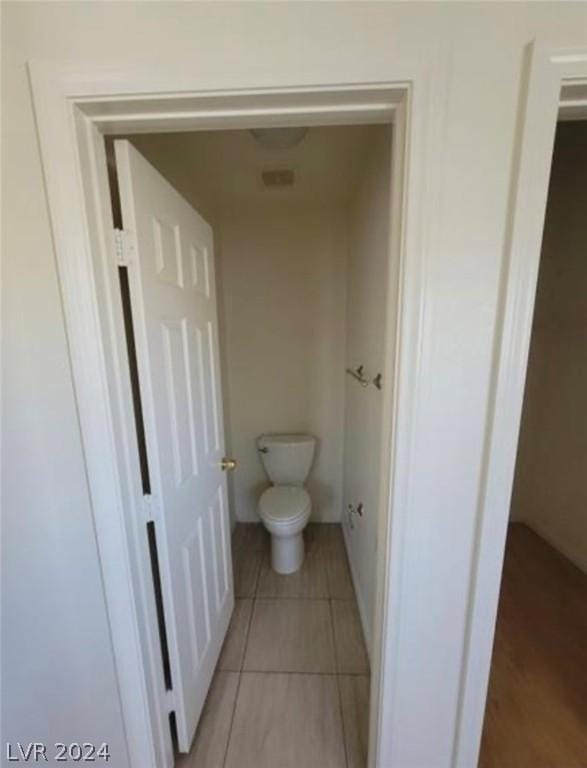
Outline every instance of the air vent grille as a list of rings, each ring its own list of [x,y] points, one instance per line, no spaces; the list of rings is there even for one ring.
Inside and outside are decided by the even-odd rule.
[[[275,169],[273,170],[267,170],[262,172],[262,180],[265,187],[271,188],[275,188],[293,186],[295,178],[293,169]]]

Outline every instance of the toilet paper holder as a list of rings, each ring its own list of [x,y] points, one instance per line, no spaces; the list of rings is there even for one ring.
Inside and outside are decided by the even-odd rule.
[[[372,379],[367,378],[364,374],[364,365],[360,364],[356,369],[350,368],[346,368],[346,372],[361,384],[361,386],[366,387],[371,383],[380,391],[382,388],[382,374],[379,373]]]
[[[346,369],[346,373],[353,377],[356,380],[364,387],[367,387],[369,383],[369,379],[364,376],[364,365],[359,365],[356,369],[348,368]]]

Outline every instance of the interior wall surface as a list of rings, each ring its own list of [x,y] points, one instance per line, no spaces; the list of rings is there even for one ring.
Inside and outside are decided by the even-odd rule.
[[[307,484],[313,503],[312,520],[319,522],[341,521],[345,326],[348,212],[344,190],[351,181],[322,178],[342,171],[333,161],[338,157],[348,169],[345,178],[362,171],[358,159],[343,157],[345,151],[363,153],[367,129],[325,129],[311,129],[304,141],[309,146],[290,151],[262,151],[247,130],[217,134],[153,135],[131,137],[135,146],[214,226],[226,440],[229,452],[238,462],[236,471],[230,475],[230,507],[235,521],[258,522],[258,499],[269,483],[255,440],[263,433],[310,433],[317,438],[315,457]],[[288,161],[296,170],[292,188],[265,188],[260,180],[263,167],[284,166]],[[316,156],[326,141],[343,143],[331,159]]]
[[[324,83],[405,82],[424,69],[430,76],[430,88],[418,81],[415,90],[426,115],[413,127],[432,149],[426,163],[425,191],[408,214],[426,223],[421,256],[424,273],[419,347],[418,417],[411,445],[409,533],[402,545],[402,628],[394,654],[394,760],[403,767],[450,767],[458,706],[463,644],[468,613],[486,417],[524,50],[535,37],[553,49],[587,45],[587,8],[584,3],[181,3],[7,3],[2,3],[2,313],[3,335],[2,400],[2,539],[4,739],[109,740],[117,767],[127,764],[112,650],[60,293],[27,67],[28,60],[65,60],[85,66],[158,74],[168,65],[190,74],[194,90],[312,86]]]
[[[587,573],[587,484],[585,476],[587,465],[587,158],[587,121],[559,122],[556,136],[542,248],[512,505],[512,519],[523,521]]]
[[[348,374],[345,380],[344,484],[343,501],[343,524],[367,646],[371,649],[376,577],[376,561],[379,515],[383,512],[380,507],[383,387],[391,387],[391,381],[382,381],[380,390],[374,380],[385,368],[386,340],[395,336],[395,328],[387,328],[388,317],[394,317],[394,312],[388,311],[387,300],[394,301],[395,296],[388,296],[390,244],[391,180],[391,127],[381,125],[372,141],[361,180],[350,208],[347,306],[346,321],[346,368],[355,369],[362,365],[369,384],[364,387]],[[362,514],[355,512],[361,504]]]

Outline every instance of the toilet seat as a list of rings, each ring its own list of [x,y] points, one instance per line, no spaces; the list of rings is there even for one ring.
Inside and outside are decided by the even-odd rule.
[[[272,526],[289,525],[308,516],[311,509],[311,499],[306,490],[301,486],[279,485],[271,487],[264,491],[259,500],[259,512],[262,519],[273,524]]]
[[[303,487],[295,485],[275,485],[264,491],[259,499],[258,510],[264,525],[271,535],[271,564],[276,573],[287,574],[293,573],[301,567],[304,557],[304,548],[303,531],[310,517],[312,508],[310,496]]]

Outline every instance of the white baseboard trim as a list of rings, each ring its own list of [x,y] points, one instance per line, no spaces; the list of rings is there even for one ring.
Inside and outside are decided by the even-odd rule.
[[[341,523],[347,556],[349,562],[354,591],[357,601],[364,639],[370,664],[371,662],[372,634],[372,628],[367,618],[367,612],[364,597],[359,587],[359,583],[351,554],[352,550],[349,541],[349,534],[345,525]]]
[[[519,519],[514,522],[521,522],[529,528],[570,561],[583,572],[587,574],[587,551],[583,548],[571,545],[567,542],[563,541],[552,534],[548,528],[540,523],[532,522],[526,519]]]

